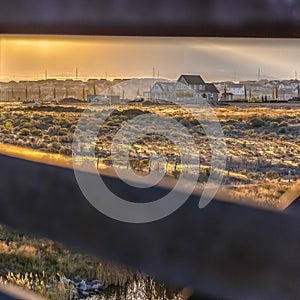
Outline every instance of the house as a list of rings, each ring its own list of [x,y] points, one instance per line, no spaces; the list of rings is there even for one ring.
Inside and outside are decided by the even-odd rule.
[[[202,98],[197,92],[190,88],[185,84],[181,82],[170,81],[168,82],[155,82],[151,88],[150,93],[150,98],[153,100],[179,101],[180,102],[194,103],[201,98]]]
[[[207,98],[209,100],[217,101],[218,99],[219,92],[215,85],[212,83],[207,83],[205,86],[205,93],[204,91],[205,98]]]
[[[248,91],[249,99],[254,98],[258,99],[262,101],[269,101],[275,99],[276,95],[276,92],[274,88],[262,87],[258,87],[260,88],[249,89]]]
[[[182,83],[188,86],[192,89],[198,93],[204,98],[211,100],[217,101],[218,100],[219,92],[215,85],[212,83],[205,83],[205,82],[200,75],[182,75],[178,78],[177,83]]]
[[[245,85],[241,84],[233,83],[226,85],[226,92],[232,94],[232,100],[243,99],[247,98],[246,97],[246,89]]]
[[[185,102],[196,103],[197,101],[207,99],[207,100],[216,101],[218,100],[219,91],[213,83],[205,83],[200,75],[181,75],[177,81],[158,81],[153,84],[150,90],[150,98],[153,100],[158,100],[181,101]]]
[[[150,92],[150,98],[153,100],[173,100],[171,99],[175,91],[175,88],[176,82],[155,82],[153,86],[151,87]]]
[[[220,100],[223,101],[229,101],[233,100],[233,93],[229,92],[226,92],[226,89],[221,95]]]
[[[278,93],[278,97],[280,100],[284,100],[287,101],[291,99],[293,99],[293,97],[297,97],[298,93],[298,92],[297,88],[296,90],[289,88],[282,88],[284,89],[280,89]]]
[[[177,81],[187,85],[191,88],[198,92],[206,91],[205,90],[205,83],[201,76],[199,75],[181,75],[178,79]]]

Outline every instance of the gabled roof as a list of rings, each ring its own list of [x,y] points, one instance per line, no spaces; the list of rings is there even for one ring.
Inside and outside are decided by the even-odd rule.
[[[188,84],[193,84],[204,85],[205,83],[201,76],[199,75],[181,75],[178,80],[179,81],[182,77],[186,82]]]
[[[216,87],[213,83],[207,83],[205,86],[205,90],[212,93],[219,93],[218,89]]]
[[[177,83],[173,82],[155,82],[154,86],[155,85],[158,85],[162,91],[165,91],[170,92],[174,91],[175,85]]]

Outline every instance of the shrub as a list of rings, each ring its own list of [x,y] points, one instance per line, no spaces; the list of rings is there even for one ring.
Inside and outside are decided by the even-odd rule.
[[[58,123],[61,127],[65,128],[69,128],[72,124],[69,122],[70,121],[65,118],[63,118],[61,119],[60,119]]]
[[[288,122],[284,121],[282,121],[279,125],[279,127],[284,127],[288,126]]]
[[[59,133],[61,129],[62,128],[58,125],[54,125],[54,126],[49,127],[47,133],[50,135],[59,135]]]
[[[68,156],[72,155],[72,150],[70,148],[66,147],[62,147],[59,151],[60,154],[64,155],[68,155]]]
[[[249,121],[250,125],[254,127],[260,127],[265,125],[265,121],[262,118],[258,117],[252,117]]]
[[[286,127],[280,127],[278,132],[281,133],[286,133],[287,129]]]
[[[8,134],[12,131],[5,129],[4,129],[0,131],[2,132],[0,133],[4,134]]]
[[[70,129],[71,132],[75,132],[75,131],[77,127],[76,125],[72,125]]]
[[[199,174],[198,178],[198,182],[206,182],[208,178],[207,173],[204,169],[203,171],[200,171]]]
[[[19,134],[22,136],[26,136],[30,135],[30,130],[28,128],[25,128],[21,129],[21,130]]]
[[[58,133],[60,135],[67,135],[68,133],[68,129],[66,128],[61,128]]]
[[[174,178],[178,179],[180,175],[181,172],[177,170],[173,170],[172,173],[172,174],[174,177]]]
[[[223,125],[223,130],[230,131],[228,130],[233,130],[234,128],[234,126],[232,125],[225,125],[224,127]]]
[[[5,121],[4,125],[5,129],[10,131],[13,130],[13,124],[11,120],[9,119]]]
[[[42,134],[42,130],[38,129],[34,129],[31,131],[32,135],[37,136],[41,136]]]
[[[53,142],[52,145],[53,148],[57,150],[59,150],[61,148],[61,144],[57,142]]]
[[[191,125],[189,121],[185,119],[182,119],[180,122],[182,125],[188,128],[192,126]]]
[[[279,178],[279,175],[277,171],[271,170],[266,173],[266,177],[269,179],[275,179]]]
[[[44,134],[43,139],[45,142],[50,142],[51,141],[51,137],[49,135],[45,135]]]
[[[19,127],[22,129],[23,128],[30,128],[28,129],[32,128],[32,126],[30,122],[23,122],[25,123],[21,123]]]

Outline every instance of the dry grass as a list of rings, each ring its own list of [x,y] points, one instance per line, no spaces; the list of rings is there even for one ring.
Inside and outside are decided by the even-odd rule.
[[[225,136],[228,152],[235,164],[225,177],[223,184],[230,185],[232,196],[240,201],[247,198],[261,205],[272,207],[279,205],[280,197],[289,186],[288,181],[295,182],[299,177],[300,155],[300,137],[299,133],[300,109],[245,107],[241,108],[234,107],[214,107],[215,112],[219,119]],[[83,278],[98,279],[104,284],[111,287],[104,292],[103,297],[111,297],[117,290],[122,299],[127,292],[142,284],[147,289],[151,286],[153,298],[158,299],[158,295],[169,294],[164,299],[175,297],[175,293],[146,276],[119,266],[103,262],[83,254],[74,253],[50,241],[35,239],[1,227],[0,250],[0,273],[6,281],[25,286],[53,299],[69,299],[74,289],[59,282],[58,272],[68,279],[77,276]],[[83,108],[50,106],[32,107],[6,106],[1,108],[0,125],[0,142],[51,153],[56,153],[70,156],[74,130]],[[188,129],[198,147],[198,152],[190,155],[198,155],[201,161],[199,172],[199,181],[204,183],[210,172],[211,149],[202,127],[189,112],[173,106],[152,106],[132,105],[128,107],[120,107],[108,118],[100,130],[96,150],[100,166],[111,165],[110,150],[112,138],[125,122],[140,114],[149,113],[168,115],[179,122]],[[131,145],[131,165],[140,172],[149,172],[149,164],[147,160],[137,160],[138,156],[152,155],[158,153],[164,155],[179,155],[178,148],[169,140],[158,134],[142,136]],[[86,128],[97,126],[99,117],[104,113],[98,110],[85,120]],[[166,175],[177,177],[181,169],[180,162],[177,168],[171,163]],[[171,132],[172,137],[179,136],[180,132]]]
[[[4,226],[0,226],[0,283],[12,283],[31,290],[40,294],[50,299],[78,299],[78,294],[74,286],[61,280],[63,278],[73,279],[97,280],[106,288],[99,294],[98,299],[113,299],[117,294],[124,295],[130,295],[132,287],[137,284],[143,284],[143,290],[151,289],[153,294],[158,293],[158,289],[169,296],[162,299],[180,299],[176,292],[166,285],[157,282],[152,278],[141,273],[113,263],[109,263],[87,255],[71,251],[58,244],[48,240],[35,238],[12,230]],[[131,299],[144,299],[134,297]]]

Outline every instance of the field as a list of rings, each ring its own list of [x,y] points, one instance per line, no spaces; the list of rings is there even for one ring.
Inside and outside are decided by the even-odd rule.
[[[223,186],[233,186],[237,190],[242,187],[245,193],[262,201],[266,198],[272,206],[276,206],[276,201],[288,186],[299,178],[300,152],[300,108],[299,104],[285,104],[265,106],[261,106],[242,104],[242,107],[234,106],[214,107],[214,111],[220,122],[225,137],[227,149],[227,162],[223,182]],[[76,129],[76,125],[85,107],[44,105],[39,107],[2,104],[0,122],[0,141],[5,144],[10,144],[43,152],[60,154],[62,158],[72,155],[72,146],[73,134]],[[191,156],[198,156],[200,160],[199,175],[199,183],[205,184],[210,173],[211,153],[209,141],[202,127],[193,115],[197,115],[197,108],[192,108],[190,112],[176,106],[132,104],[125,107],[117,107],[104,122],[100,128],[95,149],[99,169],[110,167],[112,163],[110,150],[113,138],[120,128],[130,120],[139,115],[150,113],[169,116],[185,127],[192,136],[198,148],[198,153],[190,153]],[[160,154],[166,157],[168,161],[166,172],[167,176],[177,178],[181,168],[179,151],[171,140],[185,134],[170,131],[170,135],[167,139],[159,133],[164,129],[153,125],[152,129],[157,133],[140,136],[130,147],[130,162],[135,171],[145,173],[158,166],[150,166],[149,157]],[[88,132],[92,129],[99,128],[99,119],[105,115],[109,107],[92,108],[81,120],[84,132]],[[131,126],[129,135],[140,132],[138,127]],[[276,186],[271,195],[268,187],[270,183]],[[253,184],[260,186],[259,191],[257,187],[249,187]]]
[[[299,179],[300,153],[300,104],[260,105],[243,104],[239,106],[217,106],[213,108],[224,133],[227,149],[226,169],[222,171],[224,176],[222,184],[235,201],[253,201],[257,204],[275,208],[281,206],[280,197],[291,185]],[[11,232],[9,229],[3,227],[1,231],[0,250],[0,272],[4,280],[25,286],[53,299],[57,299],[57,293],[68,299],[72,293],[79,292],[74,286],[83,278],[106,287],[101,295],[105,298],[117,291],[122,294],[134,289],[134,285],[143,284],[144,292],[161,299],[180,299],[173,290],[154,281],[151,277],[107,263],[101,263],[96,259],[80,254],[73,253],[54,243]],[[2,103],[0,121],[0,142],[8,148],[12,145],[34,150],[43,153],[56,154],[55,159],[70,161],[72,153],[72,143],[77,124],[85,106],[57,105],[26,106],[19,104]],[[114,135],[130,120],[137,116],[147,113],[169,116],[185,127],[192,136],[197,146],[197,152],[189,154],[200,158],[198,183],[200,187],[204,185],[211,171],[211,148],[202,126],[194,117],[198,113],[196,108],[191,108],[191,112],[172,105],[151,105],[144,103],[132,103],[131,105],[116,107],[100,128],[95,150],[99,172],[103,169],[110,168],[112,163],[110,149]],[[182,169],[179,150],[171,140],[185,133],[171,132],[167,139],[161,135],[162,129],[153,125],[154,133],[140,136],[130,147],[130,164],[137,173],[146,174],[155,168],[160,172],[160,165],[150,165],[149,157],[160,153],[167,158],[166,176],[177,179]],[[109,107],[91,107],[87,116],[81,120],[84,131],[90,133],[93,128],[99,128],[99,119],[105,115]],[[132,126],[131,133],[138,133],[140,128]],[[83,156],[85,151],[84,146],[82,150]],[[141,299],[133,297],[129,299]]]

